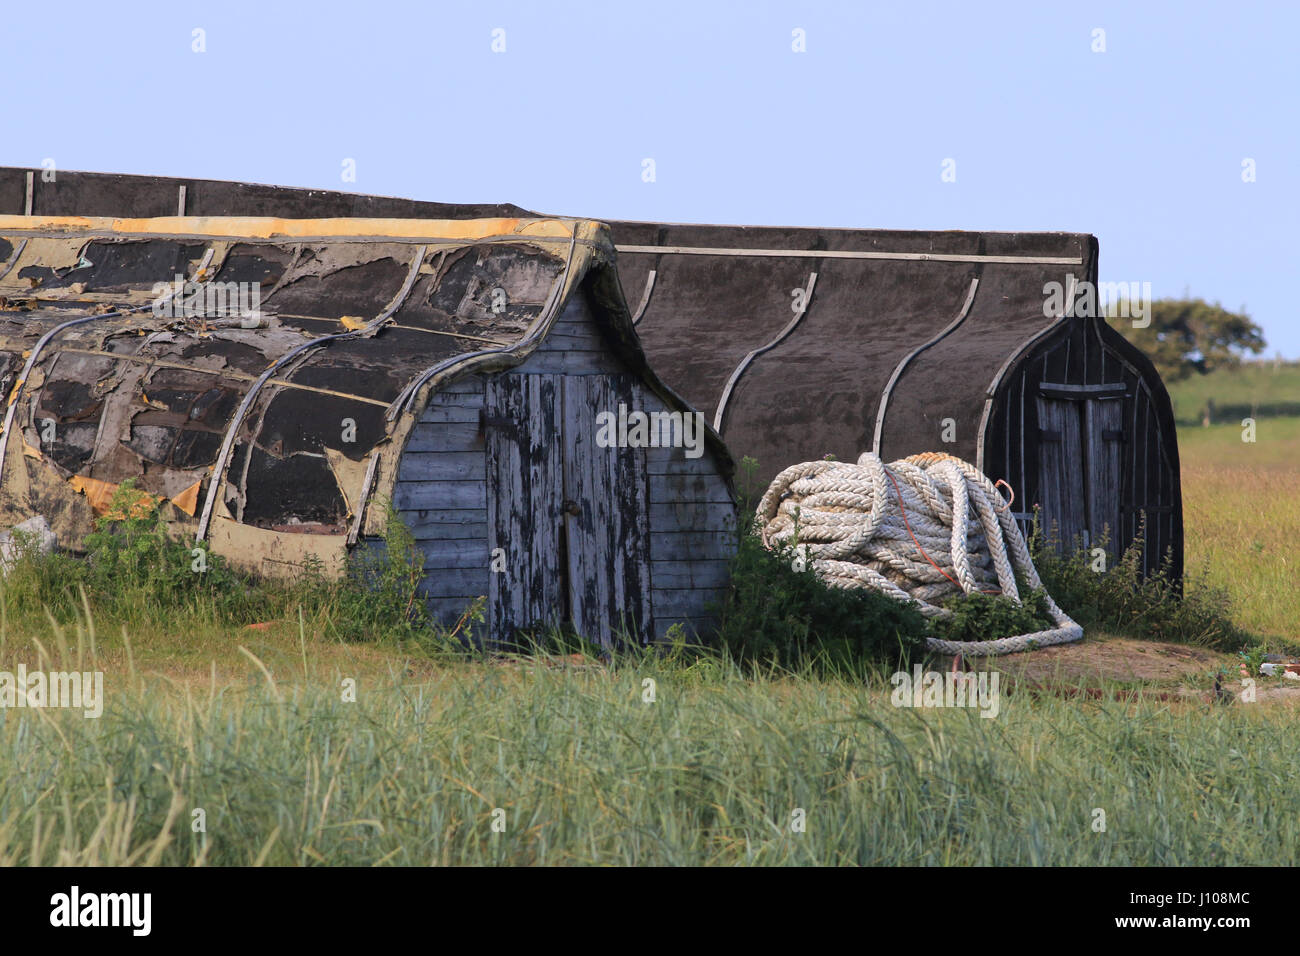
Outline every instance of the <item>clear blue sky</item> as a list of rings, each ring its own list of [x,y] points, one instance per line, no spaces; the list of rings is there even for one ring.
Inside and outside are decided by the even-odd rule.
[[[466,2],[170,3],[8,4],[0,21],[7,105],[0,120],[0,164],[158,174],[335,188],[442,201],[508,201],[546,212],[608,218],[861,227],[1088,231],[1100,237],[1102,280],[1151,281],[1155,297],[1188,294],[1246,309],[1265,329],[1270,351],[1300,358],[1296,260],[1300,252],[1300,5],[1293,3],[984,3]],[[356,183],[340,182],[344,158],[356,160]],[[941,182],[941,163],[956,160],[956,183]],[[1256,182],[1242,182],[1242,160],[1255,160]],[[195,28],[205,30],[206,53],[192,52]],[[806,53],[792,51],[794,29],[805,30]],[[492,52],[495,28],[505,30],[505,53]],[[1105,30],[1105,53],[1092,52],[1095,28]],[[656,182],[641,179],[645,158],[655,160]]]

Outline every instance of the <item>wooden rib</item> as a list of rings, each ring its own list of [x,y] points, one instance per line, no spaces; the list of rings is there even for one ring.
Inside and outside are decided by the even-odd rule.
[[[735,385],[741,375],[754,359],[775,347],[788,336],[807,313],[811,303],[811,299],[818,273],[811,272],[804,291],[803,308],[794,317],[768,344],[750,352],[743,358],[725,384],[714,418],[713,429],[721,435],[721,425],[726,407]]]
[[[388,320],[388,314],[386,310],[362,328],[315,338],[293,349],[273,362],[252,384],[242,399],[229,424],[211,474],[197,531],[195,541],[200,543],[205,539],[215,504],[234,445],[237,434],[253,402],[263,387],[271,381],[273,373],[280,371],[301,355],[336,340],[357,338],[367,336]],[[427,245],[421,245],[414,256],[408,280],[417,272],[427,251]]]
[[[1063,310],[1051,323],[1028,337],[1008,356],[986,388],[986,397],[980,420],[977,436],[977,446],[976,469],[984,471],[984,445],[988,423],[997,391],[1004,377],[1011,367],[1019,361],[1021,356],[1041,339],[1055,330],[1066,317],[1074,314],[1074,300],[1078,284],[1074,275],[1069,275],[1065,292]]]
[[[380,455],[377,450],[372,450],[358,498],[358,505],[347,538],[347,545],[355,545],[359,537],[360,530],[366,513],[367,503],[376,473]]]
[[[99,350],[68,348],[61,348],[58,353],[114,359],[165,368],[212,375],[235,380],[249,382],[257,380],[255,376],[229,368],[217,369],[198,367],[155,357],[146,356],[135,353],[118,353]],[[266,383],[275,386],[327,395],[387,408],[389,403],[381,400],[321,387],[306,385],[283,379],[271,379]]]
[[[632,325],[635,326],[641,319],[648,305],[655,282],[657,272],[653,269],[649,271],[640,301],[632,318]]]
[[[896,366],[881,395],[875,425],[873,439],[873,450],[875,454],[880,455],[884,419],[888,403],[895,385],[909,364],[923,352],[939,342],[960,326],[967,317],[973,303],[979,281],[979,276],[974,276],[963,304],[955,319],[940,332],[908,353]]]
[[[24,237],[15,248],[12,257],[6,265],[0,269],[0,280],[3,280],[17,264],[29,240]]]
[[[498,346],[508,346],[512,342],[448,331],[407,325],[396,323],[389,323],[384,327],[406,330],[475,341]],[[270,310],[264,310],[265,314],[274,317],[326,322],[337,322],[340,320],[327,317],[281,312]]]

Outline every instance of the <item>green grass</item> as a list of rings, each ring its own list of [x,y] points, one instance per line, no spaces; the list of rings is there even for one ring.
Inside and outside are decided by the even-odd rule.
[[[1246,362],[1235,368],[1221,370],[1205,375],[1195,375],[1169,385],[1176,420],[1181,424],[1201,425],[1207,402],[1212,401],[1215,407],[1213,422],[1239,424],[1241,419],[1255,412],[1260,418],[1281,415],[1300,415],[1300,363],[1276,363],[1270,360]]]
[[[356,703],[342,701],[343,671],[307,670],[306,680],[272,682],[251,662],[243,682],[186,688],[115,672],[109,707],[98,721],[63,712],[0,711],[0,864],[630,864],[651,865],[818,864],[1160,864],[1287,864],[1300,856],[1300,773],[1291,744],[1300,722],[1295,710],[1005,696],[997,719],[981,719],[975,711],[908,710],[890,706],[888,684],[777,676],[753,678],[713,661],[571,666],[555,661],[461,664],[412,680],[395,658],[391,674],[361,676]],[[194,809],[206,813],[206,832],[193,831]],[[644,701],[645,679],[657,681],[654,703]],[[1092,829],[1098,808],[1105,812],[1106,832]],[[798,809],[807,821],[804,833],[791,829]]]
[[[487,662],[412,635],[403,609],[410,595],[401,563],[361,568],[382,578],[378,599],[355,587],[229,585],[224,589],[180,587],[166,603],[123,582],[113,592],[70,558],[20,566],[0,590],[0,669],[103,670],[108,704],[99,720],[63,710],[0,709],[0,865],[191,864],[217,865],[408,864],[1133,864],[1145,865],[1286,864],[1300,856],[1300,767],[1294,756],[1300,709],[1283,701],[1220,706],[1134,680],[1120,700],[1004,692],[995,720],[974,710],[895,709],[885,666],[849,676],[808,662],[795,674],[736,664],[723,654],[621,657],[606,665],[590,656],[555,654]],[[1295,540],[1300,529],[1300,419],[1260,420],[1256,444],[1242,445],[1239,427],[1185,428],[1181,437],[1189,566],[1203,567],[1206,583],[1230,591],[1238,621],[1280,646],[1296,638]],[[794,811],[803,810],[805,831],[791,829]],[[206,815],[206,832],[194,830],[195,809]],[[356,702],[343,699],[348,679],[356,682]],[[1105,812],[1106,831],[1095,831],[1096,809]]]
[[[1188,427],[1179,429],[1187,568],[1204,572],[1207,581],[1230,592],[1237,609],[1237,623],[1279,647],[1300,645],[1300,499],[1300,418],[1259,419],[1254,443],[1243,442],[1241,426]]]

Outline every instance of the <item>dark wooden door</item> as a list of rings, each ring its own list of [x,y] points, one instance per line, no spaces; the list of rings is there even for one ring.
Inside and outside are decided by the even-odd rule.
[[[1085,467],[1078,402],[1072,400],[1039,397],[1037,401],[1039,424],[1040,471],[1039,476],[1039,499],[1045,531],[1049,539],[1055,534],[1062,549],[1069,550],[1075,546],[1076,537],[1081,541],[1086,525],[1086,504],[1084,494]]]
[[[1088,399],[1083,403],[1088,493],[1087,525],[1093,546],[1104,538],[1111,561],[1119,560],[1120,505],[1124,434],[1122,430],[1124,401],[1117,399]]]
[[[600,413],[609,412],[618,417],[622,405],[629,413],[644,408],[637,379],[625,374],[571,376],[564,380],[564,484],[569,606],[572,623],[581,634],[605,647],[611,645],[621,629],[642,644],[652,635],[647,474],[645,447],[602,447],[598,442]]]

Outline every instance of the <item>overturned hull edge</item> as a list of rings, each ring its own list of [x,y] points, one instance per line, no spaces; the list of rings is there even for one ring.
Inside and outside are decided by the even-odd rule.
[[[12,465],[6,468],[0,490],[0,526],[11,527],[35,515],[45,516],[61,547],[73,553],[84,553],[84,541],[119,486],[105,482],[90,485],[76,479],[63,479],[24,443],[17,429],[11,438],[10,452]],[[343,576],[348,535],[283,532],[242,524],[225,515],[217,515],[212,522],[207,539],[212,552],[226,559],[232,567],[269,578],[287,579],[311,568],[330,580]],[[180,541],[193,542],[198,525],[197,520],[174,501],[163,500],[159,503],[170,536]]]

